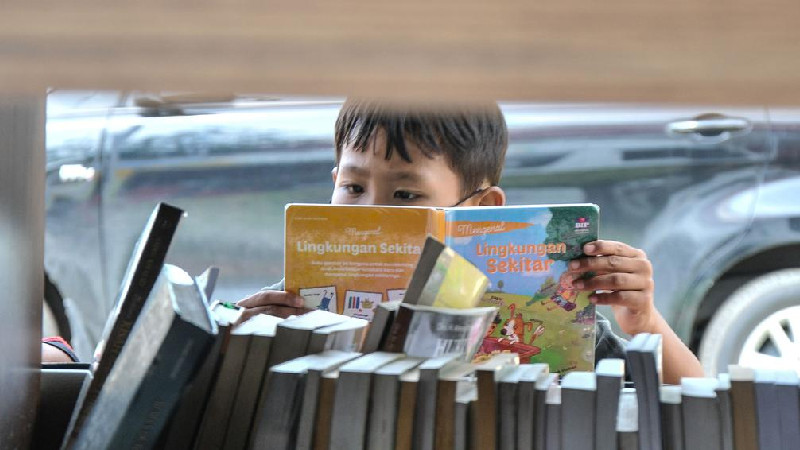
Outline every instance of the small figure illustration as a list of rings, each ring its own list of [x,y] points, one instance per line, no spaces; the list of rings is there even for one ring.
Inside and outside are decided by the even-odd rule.
[[[572,287],[572,275],[566,272],[560,276],[559,285],[554,294],[548,299],[542,301],[542,305],[551,304],[547,306],[547,310],[550,311],[558,307],[560,307],[569,312],[575,309],[577,305],[574,300],[577,294],[575,290]]]
[[[332,299],[332,297],[329,293],[328,290],[324,290],[318,309],[321,310],[330,311],[329,306]]]

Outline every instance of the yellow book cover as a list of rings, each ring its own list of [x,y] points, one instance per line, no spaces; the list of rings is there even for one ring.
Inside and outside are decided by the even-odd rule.
[[[382,302],[402,299],[420,256],[427,236],[431,235],[441,239],[444,233],[444,212],[431,208],[411,207],[291,204],[286,206],[285,231],[285,259],[284,263],[286,290],[297,293],[305,299],[306,306],[370,320],[377,305]]]

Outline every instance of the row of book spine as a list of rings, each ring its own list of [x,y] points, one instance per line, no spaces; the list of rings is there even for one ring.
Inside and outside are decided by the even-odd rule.
[[[660,350],[636,349],[635,345],[642,340],[661,341],[657,334],[634,339],[625,360],[611,358],[600,361],[595,372],[571,372],[560,377],[543,364],[519,364],[516,355],[503,353],[469,364],[450,356],[424,359],[384,352],[365,354],[326,352],[299,358],[271,368],[264,385],[266,402],[261,421],[256,424],[254,448],[305,449],[537,449],[541,450],[622,449],[708,449],[731,450],[796,448],[800,439],[800,388],[796,371],[756,369],[732,366],[729,373],[713,378],[684,378],[680,385],[661,385],[657,363]]]

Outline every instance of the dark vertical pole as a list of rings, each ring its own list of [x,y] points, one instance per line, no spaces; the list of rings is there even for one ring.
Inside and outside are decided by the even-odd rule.
[[[2,362],[0,366],[0,442],[3,448],[28,448],[35,419],[39,388],[38,370],[41,351],[41,320],[43,289],[43,267],[45,162],[44,149],[44,96],[28,95],[0,95],[0,321],[0,345],[2,349]]]

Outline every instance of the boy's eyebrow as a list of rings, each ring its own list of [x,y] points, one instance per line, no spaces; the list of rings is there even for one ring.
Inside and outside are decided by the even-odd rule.
[[[370,174],[370,170],[364,167],[352,165],[344,165],[339,168],[339,173],[346,172],[350,173],[353,175],[362,176],[366,176]]]
[[[393,181],[398,181],[416,183],[421,182],[422,178],[418,173],[411,171],[401,171],[397,172],[393,172],[388,178]],[[367,177],[370,173],[370,169],[364,167],[353,165],[344,165],[339,168],[339,173],[347,173],[351,175]]]
[[[402,172],[396,172],[391,174],[390,177],[393,181],[400,181],[416,183],[420,182],[422,178],[418,173],[414,172],[400,171]]]

